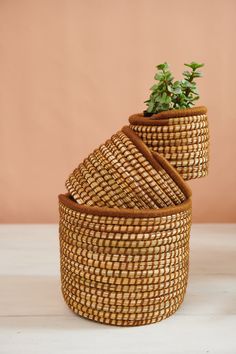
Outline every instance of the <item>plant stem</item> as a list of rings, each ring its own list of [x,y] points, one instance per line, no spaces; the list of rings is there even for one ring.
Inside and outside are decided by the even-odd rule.
[[[193,70],[190,77],[188,81],[191,82],[193,81],[194,77],[194,70],[195,72],[194,68]],[[187,88],[185,92],[186,97],[188,97],[190,92],[191,92],[191,89],[189,88]]]

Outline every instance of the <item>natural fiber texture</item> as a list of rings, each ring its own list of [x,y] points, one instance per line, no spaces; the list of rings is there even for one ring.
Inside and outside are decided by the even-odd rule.
[[[189,236],[191,221],[191,202],[189,198],[184,202],[184,209],[179,206],[165,208],[166,215],[160,216],[163,209],[144,211],[140,210],[138,215],[131,218],[129,209],[119,210],[122,214],[113,217],[109,216],[109,208],[104,207],[104,216],[95,214],[96,207],[91,206],[92,213],[84,212],[83,207],[70,199],[68,195],[60,195],[59,199],[60,211],[60,237],[62,290],[65,301],[74,312],[80,315],[103,323],[129,326],[152,323],[165,318],[177,310],[183,299],[186,290],[188,273],[189,257]],[[73,209],[69,206],[72,202],[74,205]],[[143,218],[142,212],[147,213]]]
[[[86,158],[74,171],[66,182],[67,189],[76,201],[81,204],[104,206],[112,208],[116,207],[136,209],[152,209],[165,207],[180,204],[185,198],[181,187],[186,188],[181,180],[177,176],[177,184],[169,175],[165,168],[168,165],[163,161],[164,167],[156,161],[154,157],[144,144],[140,146],[140,140],[127,126],[123,130],[115,134],[106,143],[102,145]]]
[[[207,114],[207,109],[204,107],[196,107],[188,109],[165,111],[148,118],[143,116],[143,114],[137,114],[130,116],[129,120],[131,129],[137,134],[150,149],[159,153],[163,156],[175,167],[185,180],[197,178],[204,176],[208,174],[209,158],[209,134]]]
[[[66,181],[69,194],[59,196],[60,222],[59,226],[62,293],[67,304],[75,313],[92,320],[108,324],[124,326],[142,325],[157,322],[173,314],[182,303],[187,285],[189,262],[189,239],[191,223],[191,192],[179,174],[162,156],[155,152],[151,152],[141,139],[128,127],[124,127],[85,159],[73,172]]]

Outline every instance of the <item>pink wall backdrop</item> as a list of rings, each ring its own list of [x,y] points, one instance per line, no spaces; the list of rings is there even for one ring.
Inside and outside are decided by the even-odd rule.
[[[126,124],[130,114],[142,111],[153,80],[156,64],[167,60],[177,78],[182,74],[183,63],[194,60],[205,63],[204,78],[198,81],[201,99],[198,103],[208,106],[211,134],[211,158],[210,173],[208,177],[190,182],[193,192],[193,222],[236,222],[236,164],[235,159],[236,151],[235,74],[236,52],[235,45],[236,23],[236,0],[197,0],[162,1],[154,0],[9,0],[0,0],[0,157],[1,163],[0,184],[1,206],[0,221],[6,223],[49,223],[58,221],[57,194],[65,191],[64,180],[83,158],[113,133]]]

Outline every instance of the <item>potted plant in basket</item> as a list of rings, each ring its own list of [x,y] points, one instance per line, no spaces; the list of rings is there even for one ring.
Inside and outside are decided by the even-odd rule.
[[[183,72],[183,79],[175,81],[167,63],[164,63],[157,66],[157,72],[154,77],[156,82],[151,88],[151,93],[149,99],[145,101],[147,108],[143,113],[130,116],[129,120],[130,126],[143,140],[149,148],[162,154],[178,171],[185,180],[201,177],[207,175],[208,171],[209,157],[209,135],[207,113],[206,107],[202,106],[195,106],[195,102],[200,98],[197,90],[196,79],[202,76],[202,73],[198,70],[205,65],[194,62],[184,65],[189,69]]]

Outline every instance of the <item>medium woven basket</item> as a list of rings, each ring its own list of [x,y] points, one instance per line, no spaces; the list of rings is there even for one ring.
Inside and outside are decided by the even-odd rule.
[[[181,110],[171,110],[152,115],[151,117],[146,117],[142,114],[135,114],[129,117],[130,127],[143,141],[150,149],[157,152],[163,156],[175,167],[185,180],[194,179],[208,175],[209,157],[209,131],[207,113],[207,108],[202,106]]]
[[[175,169],[161,155],[150,151],[140,138],[128,127],[124,127],[85,159],[73,172],[66,182],[69,194],[59,195],[59,203],[60,221],[59,226],[62,293],[67,304],[75,313],[92,320],[112,325],[127,326],[143,325],[159,321],[173,314],[183,301],[187,285],[189,261],[189,239],[191,224],[191,192]]]

